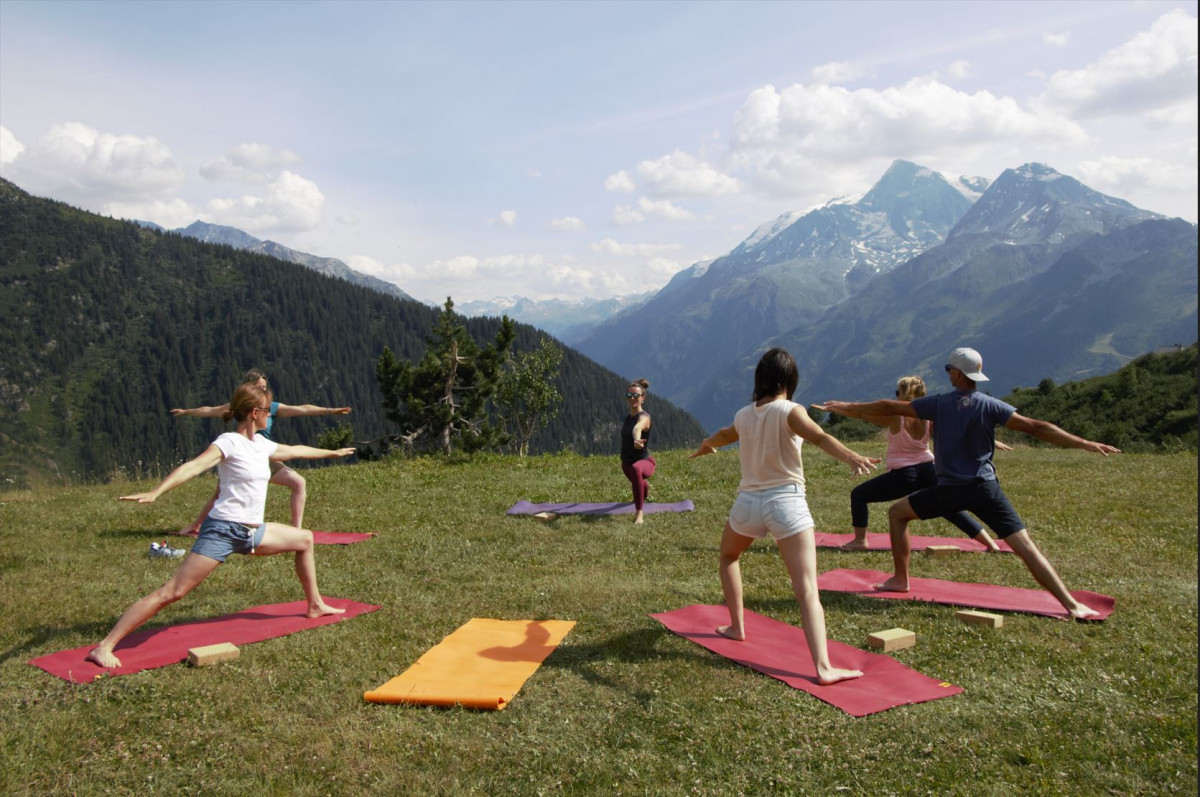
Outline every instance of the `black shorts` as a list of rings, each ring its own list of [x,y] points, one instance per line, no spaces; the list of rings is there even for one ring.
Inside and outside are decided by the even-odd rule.
[[[1027,528],[995,480],[982,480],[968,485],[940,485],[921,490],[908,496],[909,503],[917,517],[923,520],[968,510],[977,517],[1001,539]]]

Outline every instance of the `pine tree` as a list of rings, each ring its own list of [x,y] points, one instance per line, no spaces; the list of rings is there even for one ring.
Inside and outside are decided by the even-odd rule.
[[[481,349],[453,310],[453,302],[449,297],[428,338],[425,356],[417,366],[399,359],[386,347],[378,362],[376,371],[387,417],[401,427],[400,438],[406,449],[434,448],[449,455],[456,444],[469,451],[501,445],[506,437],[503,429],[492,424],[488,414],[488,406],[515,335],[514,323],[505,316],[494,341]]]

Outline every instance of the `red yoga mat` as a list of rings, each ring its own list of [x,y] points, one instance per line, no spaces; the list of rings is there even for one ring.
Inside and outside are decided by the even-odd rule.
[[[677,610],[650,615],[673,632],[711,651],[808,693],[858,718],[904,705],[930,701],[960,693],[963,688],[922,675],[888,656],[869,652],[832,640],[828,644],[831,661],[837,667],[863,670],[863,677],[826,686],[819,685],[803,629],[749,611],[745,612],[746,640],[738,642],[716,633],[715,627],[730,622],[726,606],[692,605]]]
[[[922,601],[955,606],[1026,613],[1070,620],[1069,612],[1048,592],[1043,590],[973,583],[965,583],[934,579],[910,578],[910,592],[906,593],[876,590],[873,585],[886,581],[891,575],[880,571],[838,569],[819,575],[818,582],[819,590],[859,594],[867,597],[900,600]],[[1094,592],[1080,590],[1069,593],[1085,605],[1099,613],[1093,620],[1104,620],[1114,612],[1115,598]]]
[[[374,536],[374,533],[353,533],[312,530],[315,544],[342,545],[347,545],[363,541]],[[195,532],[184,534],[175,531],[174,535],[195,538],[199,535]]]
[[[933,545],[944,546],[948,545],[970,552],[986,552],[988,547],[965,536],[957,537],[937,537],[910,535],[910,550],[921,551]],[[828,547],[837,548],[853,539],[853,534],[841,534],[819,532],[815,533],[815,544],[819,547]],[[890,533],[867,533],[868,551],[891,551]],[[1011,553],[1012,549],[1002,540],[996,540],[1002,552]]]
[[[346,609],[346,613],[310,619],[304,616],[307,606],[305,600],[254,607],[236,613],[201,621],[135,632],[120,642],[113,651],[123,664],[118,668],[106,669],[84,658],[95,644],[33,658],[29,663],[53,675],[75,683],[89,683],[101,675],[124,675],[186,661],[188,650],[195,647],[228,642],[239,646],[343,621],[359,615],[376,611],[380,606],[360,603],[350,600],[326,597],[326,602],[333,606]]]

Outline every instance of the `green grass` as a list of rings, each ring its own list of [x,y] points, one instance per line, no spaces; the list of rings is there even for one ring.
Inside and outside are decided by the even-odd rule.
[[[917,632],[917,646],[891,655],[922,673],[963,686],[963,695],[855,719],[817,699],[723,659],[667,632],[646,614],[696,603],[720,603],[716,546],[738,479],[735,453],[688,461],[685,452],[659,452],[652,499],[695,501],[695,513],[650,516],[641,528],[622,518],[561,518],[549,524],[503,514],[514,501],[626,501],[626,484],[614,459],[570,456],[395,461],[309,470],[308,526],[378,534],[365,544],[318,547],[318,574],[324,594],[382,604],[382,610],[344,623],[246,646],[238,660],[207,669],[173,666],[76,687],[26,664],[29,658],[98,641],[130,602],[162,582],[174,565],[144,558],[147,545],[192,518],[213,487],[208,475],[144,507],[115,501],[135,484],[4,493],[0,501],[0,793],[182,792],[296,794],[418,793],[981,794],[1197,794],[1197,468],[1194,454],[1098,456],[1054,449],[1021,448],[998,458],[1004,487],[1070,588],[1113,594],[1118,610],[1106,623],[1083,625],[1011,613],[998,631],[960,624],[951,607],[824,594],[830,638],[862,648],[868,633],[898,626]],[[368,705],[361,694],[388,680],[471,617],[575,619],[577,626],[503,712]],[[150,622],[164,626],[300,597],[288,557],[234,558],[195,592]],[[747,608],[798,626],[799,612],[773,545],[757,542],[743,559]],[[810,501],[821,531],[848,531],[850,478],[845,467],[812,450],[807,456]],[[1034,587],[1016,557],[979,555],[914,560],[914,575]],[[889,568],[886,553],[842,554],[822,549],[818,567]],[[272,489],[268,518],[286,518],[285,495]],[[941,521],[913,526],[916,533],[952,535]],[[874,508],[872,531],[884,529],[883,507]]]

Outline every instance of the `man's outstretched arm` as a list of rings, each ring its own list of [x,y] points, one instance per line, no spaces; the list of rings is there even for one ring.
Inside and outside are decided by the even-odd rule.
[[[1072,434],[1049,422],[1022,416],[1018,413],[1013,413],[1004,426],[1009,429],[1027,434],[1045,442],[1066,448],[1077,448],[1101,454],[1106,456],[1112,453],[1120,453],[1120,449],[1110,445],[1085,439]]]

